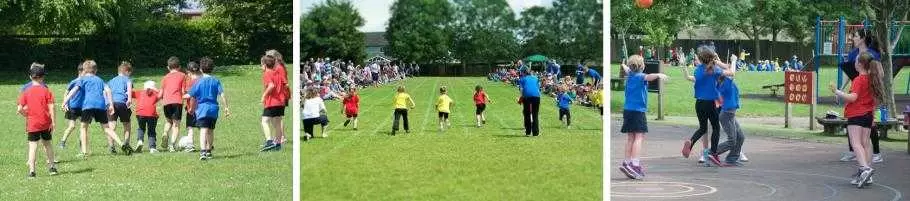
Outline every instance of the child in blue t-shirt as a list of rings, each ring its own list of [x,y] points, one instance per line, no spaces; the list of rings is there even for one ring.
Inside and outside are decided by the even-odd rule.
[[[69,90],[64,100],[64,108],[69,108],[68,101],[81,91],[84,98],[82,103],[81,126],[80,130],[81,148],[80,158],[88,156],[88,127],[93,120],[101,124],[104,131],[108,138],[120,146],[122,151],[127,155],[131,154],[133,150],[129,145],[123,143],[109,124],[108,114],[114,110],[112,103],[111,90],[100,77],[96,76],[97,64],[92,60],[88,60],[83,63],[83,75],[72,89]],[[113,151],[113,146],[109,147]]]
[[[660,73],[648,74],[643,74],[644,66],[644,62],[642,57],[638,55],[632,55],[622,66],[623,71],[627,72],[628,76],[626,80],[623,116],[623,122],[621,132],[627,134],[628,138],[625,147],[625,157],[619,169],[623,173],[628,177],[632,179],[642,179],[645,175],[639,158],[644,138],[644,134],[648,132],[645,113],[647,112],[647,86],[649,81],[653,81],[658,79],[667,80],[668,76]]]
[[[63,150],[66,146],[66,141],[71,133],[76,128],[76,124],[77,120],[81,117],[83,97],[82,91],[77,91],[73,96],[66,104],[69,108],[64,108],[65,113],[64,117],[68,120],[68,125],[64,132],[62,137],[59,143],[59,147]],[[66,97],[66,93],[73,89],[80,80],[80,79],[83,74],[83,70],[82,65],[77,65],[77,77],[70,82],[67,86],[66,90],[62,97]]]
[[[110,121],[115,121],[111,125],[112,129],[116,131],[116,122],[119,120],[123,125],[124,136],[123,140],[125,144],[129,145],[131,134],[131,125],[130,121],[132,117],[132,112],[129,106],[132,102],[130,94],[133,90],[132,81],[130,77],[132,70],[131,64],[128,62],[122,62],[118,68],[118,75],[109,81],[108,82],[108,86],[110,87],[114,110],[113,115],[110,115]]]
[[[199,62],[199,67],[203,74],[194,85],[190,88],[188,93],[184,95],[184,99],[194,98],[197,103],[195,111],[196,119],[196,125],[200,128],[201,142],[200,160],[208,160],[213,158],[212,152],[213,146],[213,139],[215,126],[219,116],[220,105],[224,104],[225,117],[230,116],[230,112],[221,82],[215,77],[210,75],[214,69],[214,65],[213,60],[207,57],[203,57]],[[217,101],[220,96],[221,102]]]
[[[740,162],[742,147],[744,140],[744,136],[739,124],[735,117],[736,111],[740,106],[739,101],[739,91],[737,86],[731,77],[727,76],[720,76],[717,81],[717,88],[722,101],[719,117],[720,124],[727,135],[727,140],[718,146],[716,154],[721,154],[727,151],[731,151],[726,157],[725,165],[732,166],[742,166]]]
[[[569,96],[566,87],[562,86],[557,89],[558,90],[556,100],[557,107],[559,108],[559,120],[565,124],[566,128],[570,128],[571,123],[570,106],[572,102],[573,98]],[[563,117],[566,119],[563,121]]]

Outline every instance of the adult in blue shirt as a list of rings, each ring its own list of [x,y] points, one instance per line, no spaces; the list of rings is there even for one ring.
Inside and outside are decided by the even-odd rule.
[[[721,61],[716,53],[709,47],[703,47],[698,48],[698,59],[701,63],[696,68],[693,76],[689,76],[686,78],[694,83],[694,93],[696,100],[696,111],[699,123],[699,127],[690,139],[686,140],[682,149],[682,155],[687,158],[691,152],[693,143],[700,139],[707,131],[707,123],[710,122],[712,127],[711,146],[710,150],[704,150],[703,155],[707,155],[711,162],[717,165],[722,165],[717,155],[717,146],[719,142],[719,130],[720,128],[718,118],[719,112],[716,107],[715,103],[719,98],[719,93],[716,87],[716,83],[720,76],[727,76],[732,77],[735,73],[735,66],[729,66]],[[687,70],[684,69],[684,73],[688,74]],[[731,62],[735,64],[735,61]]]
[[[531,74],[530,70],[524,68],[521,72],[521,77],[516,84],[518,84],[521,96],[519,101],[523,106],[523,110],[522,110],[524,122],[525,134],[527,136],[539,136],[539,126],[538,117],[540,105],[540,86],[539,79],[535,76]]]
[[[860,29],[850,35],[850,38],[855,48],[849,53],[844,61],[840,66],[849,79],[852,80],[859,75],[859,74],[855,67],[859,56],[864,52],[870,53],[875,61],[881,61],[881,58],[879,46],[873,35],[869,29]],[[878,134],[877,129],[873,128],[871,131],[870,136],[873,147],[873,162],[882,162],[883,160],[880,154],[879,145],[880,140]],[[848,140],[849,151],[842,154],[841,161],[847,161],[854,160],[854,157],[852,143]],[[893,71],[892,77],[896,75],[897,71]]]
[[[576,83],[577,85],[581,85],[584,84],[584,80],[585,72],[583,65],[579,64],[577,65],[576,76]]]
[[[594,69],[584,66],[583,69],[584,72],[593,79],[593,86],[597,86],[602,80],[602,76]]]
[[[560,77],[561,73],[560,65],[555,62],[555,60],[550,60],[552,61],[548,61],[547,70],[546,72],[550,74],[557,76],[555,77]]]

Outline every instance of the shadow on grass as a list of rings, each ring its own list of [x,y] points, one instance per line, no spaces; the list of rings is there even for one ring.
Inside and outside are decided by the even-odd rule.
[[[500,134],[496,135],[491,135],[495,137],[506,138],[522,138],[526,137],[525,135],[517,134]]]
[[[228,155],[222,156],[217,158],[226,159],[230,159],[237,158],[245,156],[254,155],[254,153],[250,152],[246,152],[244,153]]]
[[[71,171],[64,172],[61,174],[78,174],[89,173],[94,171],[94,168],[82,168],[84,169],[79,169]]]

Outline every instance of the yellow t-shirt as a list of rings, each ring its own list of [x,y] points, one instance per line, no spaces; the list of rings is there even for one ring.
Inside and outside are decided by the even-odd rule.
[[[437,98],[436,105],[438,112],[444,112],[449,113],[450,111],[450,105],[453,101],[448,95],[444,94],[442,95],[441,95]]]
[[[603,90],[596,90],[592,95],[591,100],[592,98],[592,103],[597,106],[602,106],[603,92]]]
[[[411,98],[409,94],[405,93],[398,93],[394,96],[393,101],[394,107],[397,109],[405,109],[409,108],[408,105],[408,103],[410,99]]]

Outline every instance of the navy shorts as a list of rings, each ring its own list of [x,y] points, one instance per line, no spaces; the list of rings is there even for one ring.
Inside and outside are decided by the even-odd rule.
[[[51,141],[51,131],[49,130],[43,130],[45,131],[32,132],[28,132],[28,136],[27,140],[30,142],[36,142],[40,140],[49,141]]]
[[[82,113],[82,109],[80,108],[71,108],[65,112],[65,119],[69,120],[73,120],[73,121],[77,120],[81,117]]]
[[[485,111],[486,105],[482,103],[483,104],[476,104],[476,109],[475,113],[476,115],[480,115]]]
[[[109,120],[110,121],[118,121],[125,123],[129,123],[131,119],[132,113],[132,112],[125,103],[116,103],[116,102],[112,105],[114,105],[114,113]]]
[[[186,127],[191,128],[198,128],[196,121],[196,119],[195,114],[191,113],[186,113],[186,118],[185,123]]]
[[[196,122],[197,127],[201,128],[205,128],[214,130],[217,122],[217,119],[213,118],[200,118],[202,119],[197,119]]]
[[[101,124],[107,124],[109,121],[107,110],[101,109],[83,109],[81,118],[82,122],[87,124],[92,123],[92,120]]]
[[[644,112],[625,110],[623,112],[623,121],[621,129],[621,133],[647,133],[648,131],[646,116]]]
[[[183,112],[183,104],[169,104],[164,106],[164,115],[166,119],[171,120],[177,120],[177,121],[181,120]]]

